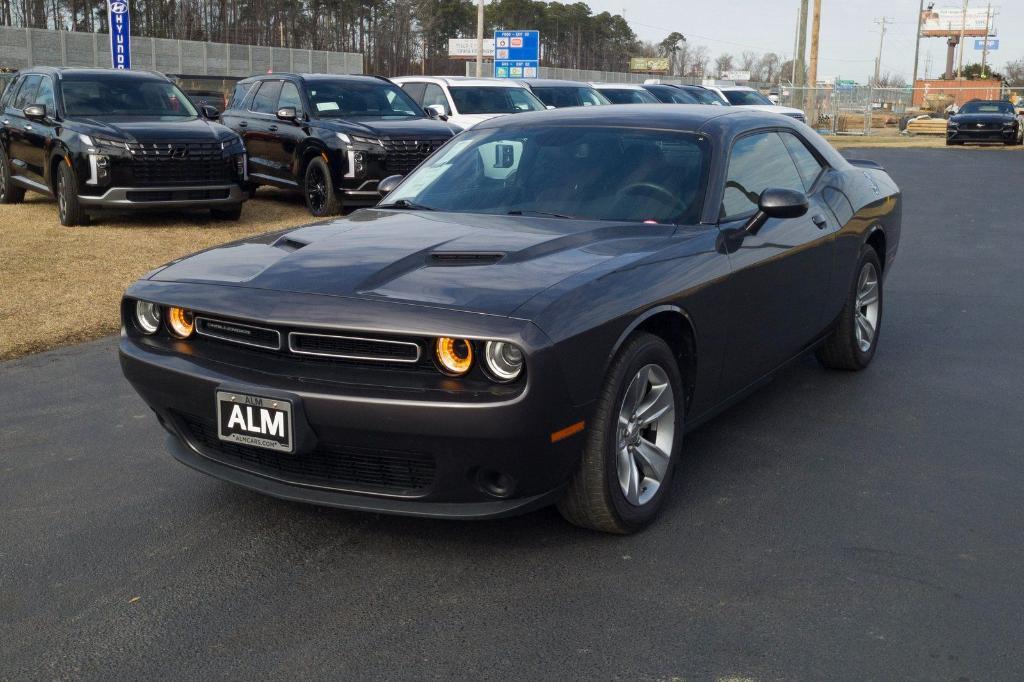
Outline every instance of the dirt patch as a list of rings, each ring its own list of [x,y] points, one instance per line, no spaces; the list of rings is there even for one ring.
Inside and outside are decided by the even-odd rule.
[[[119,328],[118,303],[125,287],[151,269],[173,259],[207,247],[251,235],[313,222],[299,196],[263,189],[244,206],[240,222],[214,221],[206,211],[136,214],[108,214],[89,227],[64,228],[59,224],[54,203],[29,192],[23,204],[0,206],[0,360],[115,333]]]

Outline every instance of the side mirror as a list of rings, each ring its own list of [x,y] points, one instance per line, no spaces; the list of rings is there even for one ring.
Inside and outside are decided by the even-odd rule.
[[[443,106],[439,104],[432,104],[425,107],[425,111],[430,118],[445,121],[449,118],[448,117]]]
[[[552,105],[546,105],[546,109],[548,110],[552,110],[557,108],[556,107]]]
[[[23,111],[23,113],[26,118],[36,121],[40,121],[46,118],[46,105],[36,104],[26,107]]]
[[[774,188],[768,188],[763,191],[760,197],[758,205],[758,211],[745,226],[744,231],[748,234],[756,234],[769,218],[786,219],[796,218],[806,214],[809,207],[807,196],[802,192],[788,189]]]
[[[208,120],[215,120],[219,118],[220,114],[214,106],[210,105],[204,105],[200,108],[200,112],[203,117]]]
[[[290,121],[295,121],[298,117],[297,110],[293,107],[282,107],[277,110],[276,115],[278,119]]]
[[[405,177],[401,175],[392,175],[386,177],[379,182],[377,188],[382,198],[393,192]]]

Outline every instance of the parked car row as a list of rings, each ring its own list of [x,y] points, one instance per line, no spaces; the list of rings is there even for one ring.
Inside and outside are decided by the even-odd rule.
[[[406,175],[456,134],[497,116],[577,106],[673,103],[752,107],[804,119],[801,111],[777,106],[750,88],[710,88],[662,83],[588,83],[542,79],[514,80],[456,77],[414,76],[394,78],[308,74],[267,74],[239,80],[224,108],[188,96],[168,77],[154,72],[42,67],[21,72],[0,98],[3,115],[0,137],[0,203],[19,203],[28,190],[56,199],[61,225],[85,225],[92,214],[106,209],[207,208],[218,219],[239,219],[243,202],[261,185],[300,191],[311,214],[322,217],[340,212],[343,206],[373,205],[379,201],[384,178]]]

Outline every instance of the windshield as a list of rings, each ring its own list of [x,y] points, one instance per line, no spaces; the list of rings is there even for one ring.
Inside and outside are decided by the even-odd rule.
[[[544,110],[544,104],[525,88],[492,86],[455,86],[449,88],[455,107],[460,114],[497,114]]]
[[[580,219],[692,224],[698,222],[707,181],[709,149],[708,139],[689,133],[601,126],[556,126],[515,126],[468,131],[419,166],[386,200],[387,204],[401,203],[436,210],[491,214],[545,214]]]
[[[749,90],[725,90],[724,94],[727,100],[733,105],[739,106],[750,105],[772,105],[773,103],[766,97],[755,91]]]
[[[646,89],[657,97],[661,102],[666,103],[697,104],[697,100],[684,91],[670,86],[651,86]]]
[[[584,86],[552,86],[538,87],[534,86],[531,91],[546,105],[558,108],[609,104],[608,100],[595,90]]]
[[[91,77],[63,77],[61,86],[65,113],[69,116],[129,116],[152,117],[197,117],[197,111],[185,95],[172,83],[157,80],[119,76],[114,77],[98,75]]]
[[[998,114],[1015,115],[1013,105],[1008,102],[970,102],[962,106],[959,112],[961,114]]]
[[[306,90],[310,104],[319,118],[370,118],[387,119],[420,118],[425,116],[418,106],[400,87],[383,81],[373,82],[315,80],[307,83]]]
[[[701,88],[689,88],[684,91],[695,98],[699,103],[707,105],[725,106],[725,104],[719,96],[712,91]]]
[[[603,88],[599,91],[613,104],[634,104],[661,103],[658,99],[647,91],[642,89],[615,89]]]

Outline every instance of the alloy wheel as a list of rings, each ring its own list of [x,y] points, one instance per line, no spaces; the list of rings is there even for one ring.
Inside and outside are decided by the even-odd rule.
[[[323,171],[315,165],[310,171],[307,181],[307,186],[306,190],[308,203],[310,208],[313,213],[318,213],[322,212],[327,200],[327,192],[326,181]]]
[[[879,286],[878,273],[873,263],[867,262],[862,267],[858,279],[855,314],[855,330],[857,346],[861,352],[868,352],[872,346],[877,330],[880,309]]]
[[[6,169],[0,169],[0,198],[6,197],[7,187],[7,182],[6,173],[3,171]]]
[[[59,174],[57,182],[57,201],[59,214],[62,220],[66,217],[67,210],[66,183],[63,174]]]
[[[622,493],[630,504],[641,506],[649,502],[656,494],[669,469],[675,434],[675,410],[673,389],[667,374],[658,364],[647,364],[636,373],[629,384],[620,407],[616,436],[616,473]]]

